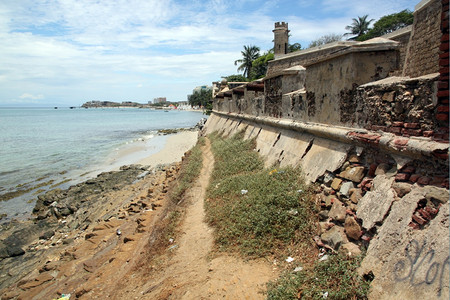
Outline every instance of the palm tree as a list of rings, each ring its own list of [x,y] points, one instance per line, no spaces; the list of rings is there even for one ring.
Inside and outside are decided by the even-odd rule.
[[[369,30],[369,26],[372,21],[375,19],[367,20],[368,15],[364,15],[363,17],[358,17],[358,19],[354,18],[351,20],[353,21],[351,25],[346,26],[345,29],[351,31],[345,34],[346,35],[357,35],[349,39],[352,40],[356,39],[360,36],[364,34]]]
[[[244,71],[244,76],[248,78],[250,77],[252,65],[253,61],[258,58],[260,54],[259,55],[260,48],[256,46],[252,46],[248,45],[250,46],[244,46],[244,51],[241,51],[242,57],[244,58],[235,61],[234,65],[242,64],[238,67],[237,71]]]

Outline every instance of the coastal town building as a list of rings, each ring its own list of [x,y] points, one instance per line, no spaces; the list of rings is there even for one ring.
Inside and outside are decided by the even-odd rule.
[[[167,101],[166,97],[158,97],[153,99],[153,104],[162,103],[168,102]]]

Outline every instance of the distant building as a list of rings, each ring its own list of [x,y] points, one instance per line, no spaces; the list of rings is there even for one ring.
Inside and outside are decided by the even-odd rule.
[[[193,94],[196,93],[198,93],[202,91],[203,90],[211,90],[212,88],[213,87],[206,85],[202,85],[204,86],[198,86],[193,90]]]
[[[159,103],[163,103],[167,102],[167,101],[166,97],[157,97],[159,98],[154,98],[153,101],[154,104]]]

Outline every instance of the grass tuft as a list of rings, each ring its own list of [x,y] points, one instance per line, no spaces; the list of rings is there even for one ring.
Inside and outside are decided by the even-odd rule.
[[[242,134],[238,134],[228,139],[223,139],[216,135],[211,135],[212,148],[216,161],[211,184],[208,190],[206,206],[207,222],[215,228],[215,238],[218,248],[222,250],[236,250],[248,257],[261,257],[269,255],[280,254],[293,245],[301,243],[310,243],[310,238],[316,229],[316,215],[315,204],[311,199],[309,190],[302,179],[300,169],[286,168],[278,170],[263,169],[264,163],[257,153],[253,151],[255,144],[254,140],[243,141]]]
[[[339,254],[330,256],[328,260],[315,262],[312,268],[303,270],[295,273],[287,272],[275,282],[270,283],[268,287],[267,299],[272,300],[307,299],[336,299],[340,300],[353,299],[367,299],[367,295],[369,291],[370,282],[364,280],[356,271],[360,264],[363,256],[353,257],[349,257],[344,254],[340,253]]]

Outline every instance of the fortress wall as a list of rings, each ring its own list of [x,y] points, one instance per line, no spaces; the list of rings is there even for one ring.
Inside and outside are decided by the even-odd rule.
[[[442,5],[440,0],[424,0],[417,5],[414,14],[414,21],[412,29],[411,36],[406,56],[406,61],[403,72],[403,76],[417,77],[427,74],[439,72],[439,57],[442,33],[441,32],[441,21]]]
[[[317,193],[315,200],[320,208],[320,239],[335,249],[343,249],[351,255],[357,255],[362,247],[368,249],[359,272],[374,278],[369,299],[405,299],[420,298],[449,299],[449,263],[448,248],[449,242],[448,143],[442,143],[422,138],[397,136],[392,133],[366,131],[352,128],[331,126],[324,124],[304,123],[283,119],[231,113],[214,112],[207,121],[203,134],[217,132],[227,137],[243,131],[245,139],[256,139],[256,149],[265,160],[266,168],[276,168],[290,166],[301,168],[307,182],[315,183]]]

